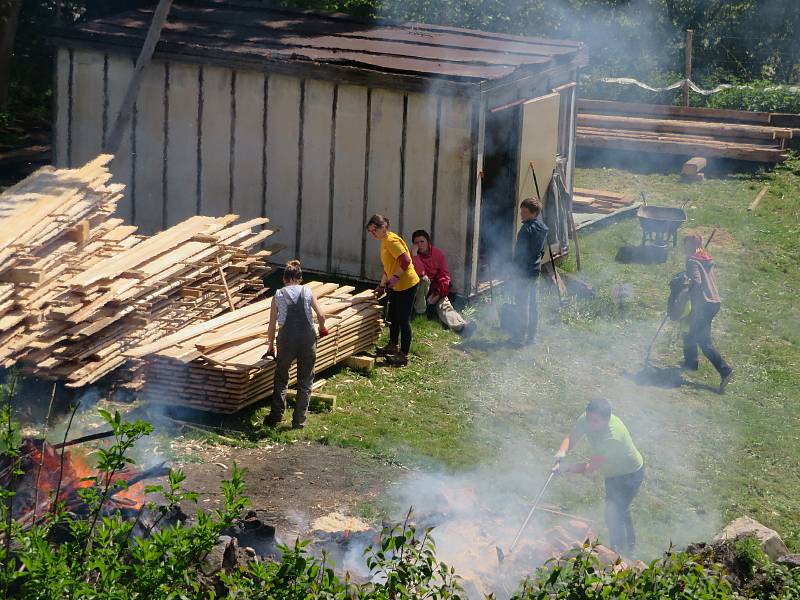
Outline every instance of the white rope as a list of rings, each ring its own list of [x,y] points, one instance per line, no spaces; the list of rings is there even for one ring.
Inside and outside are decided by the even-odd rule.
[[[796,86],[776,85],[763,88],[758,88],[752,85],[740,85],[722,84],[711,89],[703,89],[698,86],[690,79],[683,79],[664,87],[652,87],[634,78],[600,78],[600,82],[627,85],[635,85],[643,89],[653,92],[661,92],[673,90],[681,88],[686,84],[695,92],[707,96],[730,88],[741,89],[760,89],[763,91],[769,91],[780,90],[795,94],[800,94],[800,87]]]

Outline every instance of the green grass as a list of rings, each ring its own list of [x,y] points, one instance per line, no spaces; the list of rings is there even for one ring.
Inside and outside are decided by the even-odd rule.
[[[638,244],[641,233],[635,218],[581,236],[584,269],[580,275],[594,285],[598,295],[559,311],[552,291],[542,290],[540,338],[535,348],[515,352],[495,343],[502,336],[482,323],[473,342],[461,347],[456,336],[422,317],[414,320],[413,358],[406,369],[379,368],[368,376],[345,369],[334,371],[323,391],[338,394],[335,412],[311,416],[306,431],[250,429],[251,438],[285,442],[302,439],[362,449],[381,459],[412,467],[459,472],[482,466],[505,472],[516,469],[529,478],[546,472],[555,448],[592,395],[606,395],[629,427],[647,462],[648,476],[634,507],[643,554],[653,556],[670,544],[706,538],[728,519],[745,513],[779,530],[793,549],[800,550],[800,470],[800,311],[795,297],[800,287],[800,206],[800,161],[793,161],[771,173],[716,174],[700,185],[681,184],[678,174],[657,174],[598,168],[578,168],[576,185],[638,194],[645,189],[651,204],[678,206],[687,198],[688,221],[683,230],[719,228],[710,249],[717,262],[724,308],[714,323],[715,343],[737,372],[726,396],[717,395],[718,375],[704,359],[699,372],[680,375],[673,368],[680,360],[680,336],[675,324],[668,324],[654,348],[652,379],[641,380],[643,354],[664,312],[669,277],[684,268],[679,248],[661,265],[625,265],[613,261],[620,246]],[[602,482],[573,476],[558,479],[547,499],[569,510],[602,519]],[[769,182],[770,192],[753,216],[745,210],[763,184]],[[617,301],[610,291],[615,284],[631,284],[634,294],[629,302]],[[246,417],[256,425],[264,414],[260,408]],[[521,491],[531,497],[538,490],[522,486]],[[476,306],[479,320],[487,306]]]

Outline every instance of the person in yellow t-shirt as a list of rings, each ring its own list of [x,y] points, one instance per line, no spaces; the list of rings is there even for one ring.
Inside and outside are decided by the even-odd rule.
[[[417,286],[420,280],[414,268],[412,259],[408,247],[402,238],[389,230],[389,220],[384,216],[375,214],[368,221],[366,227],[369,234],[380,243],[380,255],[383,271],[376,293],[380,296],[386,290],[388,297],[388,319],[390,323],[390,339],[387,345],[376,350],[378,354],[386,357],[387,363],[397,367],[407,365],[412,338],[411,319]]]
[[[599,473],[605,478],[605,518],[609,533],[609,545],[618,552],[628,555],[633,551],[636,539],[630,508],[644,478],[644,459],[636,447],[626,426],[612,411],[611,405],[607,399],[597,396],[589,402],[583,415],[579,418],[570,434],[564,438],[556,455],[555,471],[585,474]],[[560,462],[582,437],[586,437],[591,448],[591,460],[561,467]]]

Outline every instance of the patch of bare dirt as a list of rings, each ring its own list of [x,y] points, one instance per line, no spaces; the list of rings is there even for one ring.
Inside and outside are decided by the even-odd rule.
[[[185,488],[199,493],[198,506],[207,511],[221,506],[223,500],[220,488],[222,480],[229,478],[233,464],[246,469],[247,494],[251,502],[250,509],[265,510],[271,524],[276,527],[278,539],[289,543],[298,535],[302,537],[311,529],[311,521],[335,511],[347,515],[356,515],[359,505],[381,495],[389,483],[398,477],[400,469],[352,450],[307,442],[249,449],[226,446],[204,447],[192,457],[200,462],[185,463],[182,467],[187,476]]]

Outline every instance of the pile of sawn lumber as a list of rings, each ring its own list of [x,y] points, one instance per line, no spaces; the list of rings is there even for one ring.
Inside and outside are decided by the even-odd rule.
[[[574,212],[583,213],[594,213],[609,214],[633,204],[634,198],[616,192],[574,187],[572,201]]]
[[[42,168],[0,196],[0,365],[7,367],[19,362],[24,372],[41,377],[66,380],[68,386],[79,387],[96,381],[126,362],[124,351],[256,300],[266,292],[261,279],[269,270],[264,260],[279,248],[253,250],[274,232],[262,228],[268,219],[261,218],[234,225],[236,214],[217,218],[194,216],[152,237],[136,235],[136,227],[124,225],[122,219],[111,217],[125,186],[109,183],[111,176],[106,166],[113,157],[103,154],[80,169]]]
[[[578,101],[577,140],[579,146],[645,152],[774,163],[781,162],[788,158],[787,145],[794,137],[800,137],[800,116],[767,113],[593,100],[582,99]]]
[[[263,358],[268,349],[266,335],[272,297],[202,323],[187,327],[154,342],[131,350],[127,353],[131,358],[145,359],[145,385],[141,393],[149,402],[185,406],[201,410],[224,413],[233,413],[268,396],[272,392],[275,362],[269,358]],[[326,324],[330,334],[317,340],[316,372],[320,372],[374,345],[381,331],[381,311],[371,290],[353,295],[354,287],[312,282],[307,285],[313,290],[326,317]],[[295,366],[290,371],[291,382],[295,381]]]

